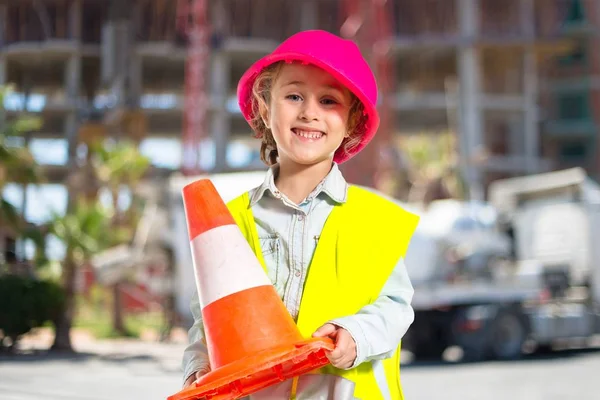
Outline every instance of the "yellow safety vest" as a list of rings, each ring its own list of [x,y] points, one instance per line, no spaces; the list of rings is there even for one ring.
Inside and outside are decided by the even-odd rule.
[[[404,256],[411,237],[417,225],[419,217],[404,210],[394,203],[364,189],[350,185],[346,203],[335,206],[324,226],[309,269],[300,307],[297,324],[302,335],[308,338],[321,326],[329,320],[355,314],[363,307],[374,302],[400,258]],[[333,374],[355,382],[355,398],[371,400],[385,399],[378,383],[371,364],[366,362],[350,370],[343,370],[330,366],[320,369],[318,373]],[[266,271],[255,223],[249,204],[249,197],[246,193],[227,204],[231,213]],[[387,385],[386,391],[393,400],[403,399],[400,377],[400,344],[392,357],[382,361]]]

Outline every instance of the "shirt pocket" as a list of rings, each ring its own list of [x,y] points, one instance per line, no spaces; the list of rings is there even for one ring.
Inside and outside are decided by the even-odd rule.
[[[262,253],[265,264],[267,269],[267,273],[272,283],[272,284],[276,285],[278,279],[278,275],[280,266],[280,255],[281,251],[280,246],[280,239],[278,235],[267,235],[263,236],[259,236],[259,240]]]

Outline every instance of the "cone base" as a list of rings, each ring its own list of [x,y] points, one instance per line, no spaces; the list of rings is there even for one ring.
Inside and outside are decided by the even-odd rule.
[[[170,400],[191,400],[195,399],[218,400],[233,400],[249,395],[276,383],[307,373],[324,366],[329,363],[324,351],[332,351],[334,346],[330,338],[312,338],[305,341],[268,350],[257,354],[231,363],[208,373],[196,382],[194,387],[187,388],[167,398]]]

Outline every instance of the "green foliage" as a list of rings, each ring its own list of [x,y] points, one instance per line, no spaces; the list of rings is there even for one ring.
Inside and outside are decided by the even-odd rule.
[[[0,276],[0,349],[3,345],[14,346],[20,337],[34,328],[43,326],[49,322],[54,323],[63,311],[65,299],[63,289],[56,282],[36,280],[28,277],[7,274]]]
[[[115,143],[97,142],[90,147],[92,154],[90,159],[97,180],[111,192],[113,212],[111,229],[112,233],[110,245],[117,245],[130,242],[134,234],[139,218],[138,210],[139,202],[135,192],[135,186],[144,175],[150,166],[150,159],[142,155],[136,145],[129,141],[120,141]],[[130,187],[132,196],[131,204],[125,212],[118,209],[119,190],[124,186]]]
[[[409,163],[409,175],[414,188],[427,188],[436,183],[436,181],[441,180],[456,198],[464,198],[466,188],[458,166],[457,138],[453,132],[445,132],[434,134],[419,134],[408,136],[402,139],[400,146]]]
[[[401,146],[411,165],[413,174],[428,179],[442,175],[447,171],[454,167],[456,163],[456,143],[455,136],[451,133],[442,133],[444,134],[428,135],[424,134],[409,136],[404,139]]]
[[[34,265],[38,268],[45,266],[49,263],[46,252],[46,238],[43,232],[36,226],[28,225],[22,230],[21,235],[23,239],[27,239],[32,241],[35,247],[35,252],[33,261]]]
[[[104,249],[110,241],[111,236],[110,227],[110,218],[109,214],[98,202],[90,204],[80,200],[76,205],[72,211],[63,216],[57,215],[53,218],[49,225],[50,233],[54,234],[64,244],[68,251],[72,251],[78,263],[85,261],[92,255]]]
[[[42,119],[24,113],[15,118],[5,121],[0,130],[0,192],[8,180],[19,183],[36,183],[43,180],[42,174],[30,151],[26,148],[20,147],[10,146],[9,143],[11,139],[22,136],[26,133],[38,130],[42,127]],[[3,108],[4,100],[5,96],[13,90],[9,87],[4,87],[0,89],[0,109]]]
[[[162,313],[158,312],[154,312],[135,314],[125,314],[124,319],[125,330],[119,333],[114,329],[112,312],[105,310],[97,310],[96,312],[83,316],[78,316],[74,323],[74,327],[80,329],[85,329],[97,339],[110,339],[122,337],[141,338],[144,331],[153,332],[157,337],[163,328],[164,320]]]
[[[0,224],[8,227],[21,239],[31,239],[36,246],[36,257],[35,264],[38,266],[46,263],[44,238],[39,229],[27,224],[14,205],[2,198],[3,188],[9,182],[24,184],[35,184],[43,181],[44,177],[39,167],[28,148],[15,146],[10,144],[11,139],[21,136],[29,132],[39,130],[42,126],[42,119],[25,114],[21,114],[15,118],[8,120],[3,120],[0,129]],[[3,109],[5,96],[12,91],[12,87],[0,87],[0,109]]]
[[[95,337],[99,339],[105,339],[126,336],[139,338],[144,331],[152,331],[157,337],[164,327],[164,315],[159,311],[154,311],[128,314],[124,315],[125,332],[116,332],[113,326],[112,315],[111,309],[114,299],[110,290],[97,285],[93,285],[87,298],[80,296],[77,297],[77,314],[74,321],[74,326],[79,329],[83,329],[87,330]]]
[[[97,144],[92,147],[94,155],[92,158],[93,165],[99,180],[111,187],[119,186],[123,184],[134,184],[143,176],[150,165],[150,160],[141,154],[135,144],[125,141],[121,141],[111,146],[104,144]]]
[[[18,212],[14,206],[10,203],[4,199],[0,199],[0,222],[7,224],[12,227],[18,227],[20,222],[20,217]]]

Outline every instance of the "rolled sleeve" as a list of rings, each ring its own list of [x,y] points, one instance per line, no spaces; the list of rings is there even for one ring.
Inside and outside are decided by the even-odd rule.
[[[367,361],[384,359],[393,355],[401,340],[414,320],[414,312],[411,303],[414,291],[406,270],[403,259],[400,259],[384,286],[379,296],[373,303],[362,308],[357,314],[336,319],[329,322],[347,330],[355,341],[357,354],[354,364],[349,368],[353,368]]]
[[[194,318],[194,323],[188,332],[189,344],[184,351],[183,355],[182,366],[184,373],[183,383],[192,375],[197,372],[206,373],[210,371],[210,366],[207,346],[206,346],[204,329],[201,310],[197,294],[196,293],[192,299],[190,308]]]

